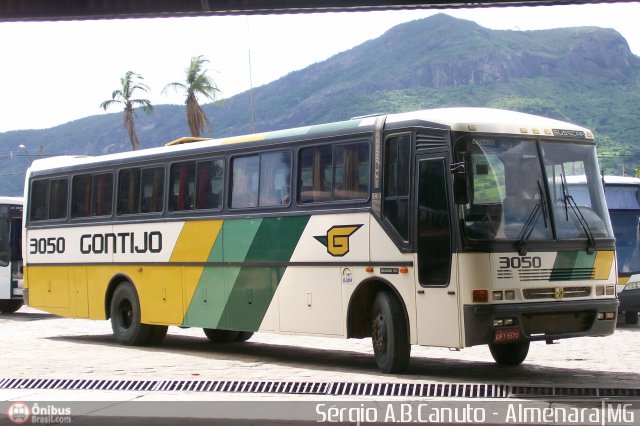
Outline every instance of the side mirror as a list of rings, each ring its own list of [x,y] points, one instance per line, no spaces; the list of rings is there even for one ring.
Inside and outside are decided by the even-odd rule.
[[[466,173],[456,173],[453,177],[453,184],[454,200],[455,204],[469,204],[469,196],[467,186],[467,177]]]

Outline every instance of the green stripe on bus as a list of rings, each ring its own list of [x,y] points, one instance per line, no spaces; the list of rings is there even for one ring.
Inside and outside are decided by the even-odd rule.
[[[229,320],[227,327],[232,329],[250,331],[256,331],[260,326],[286,268],[282,267],[241,267],[225,309],[225,315]],[[246,256],[245,261],[289,261],[309,220],[308,216],[265,218],[260,227]]]
[[[284,273],[285,267],[229,267],[205,267],[184,320],[184,325],[208,328],[231,329],[254,331],[258,329],[272,299],[278,284]],[[254,219],[226,220],[208,259],[212,262],[289,261],[304,229],[309,220],[309,216]]]
[[[585,251],[574,251],[572,252],[561,252],[557,254],[551,274],[550,281],[565,281],[587,279],[593,279],[593,269],[596,257],[596,253],[589,254]]]
[[[207,328],[224,328],[229,321],[224,316],[225,307],[232,288],[239,272],[240,268],[210,267],[205,267],[191,300],[183,321],[184,326],[197,326]],[[212,262],[228,261],[233,262],[243,262],[262,221],[260,218],[254,219],[226,220],[210,253],[207,261]]]

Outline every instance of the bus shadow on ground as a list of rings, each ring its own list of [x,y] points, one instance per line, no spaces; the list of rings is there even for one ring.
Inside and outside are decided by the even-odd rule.
[[[640,332],[640,325],[638,324],[620,324],[620,323],[616,325],[616,329],[619,330],[625,330],[633,332]]]
[[[40,320],[56,319],[60,319],[62,317],[52,314],[36,312],[21,312],[19,311],[14,313],[0,313],[0,320],[20,322]]]
[[[494,363],[487,348],[487,358],[482,360],[465,360],[423,356],[412,356],[406,374],[396,375],[383,374],[377,368],[373,354],[339,349],[329,349],[247,341],[242,343],[211,343],[207,339],[190,336],[168,336],[160,346],[130,349],[203,357],[215,362],[216,360],[246,363],[248,368],[256,369],[255,364],[270,364],[290,368],[298,368],[316,371],[327,371],[331,377],[340,372],[367,375],[367,382],[376,377],[380,383],[392,378],[408,381],[434,381],[441,382],[511,384],[595,388],[637,388],[640,381],[640,374],[626,372],[606,371],[594,369],[584,363],[588,354],[579,359],[557,359],[565,362],[568,367],[555,367],[529,360],[516,367],[500,366]],[[116,343],[111,335],[91,335],[89,336],[64,336],[48,337],[48,339],[74,342],[84,344],[122,347]],[[345,379],[348,383],[354,379]]]

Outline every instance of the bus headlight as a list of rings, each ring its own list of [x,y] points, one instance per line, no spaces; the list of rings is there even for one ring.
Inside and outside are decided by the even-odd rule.
[[[504,296],[505,300],[515,300],[515,290],[506,290]]]
[[[493,291],[492,294],[492,300],[497,301],[503,300],[503,292],[501,291]]]
[[[615,319],[616,313],[617,312],[598,312],[597,317],[598,320],[611,320]]]

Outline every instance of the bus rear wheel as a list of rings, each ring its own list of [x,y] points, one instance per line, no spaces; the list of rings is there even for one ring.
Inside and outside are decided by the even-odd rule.
[[[522,363],[527,357],[530,344],[529,340],[528,341],[520,342],[497,344],[489,344],[489,348],[492,356],[497,364],[507,366],[516,366]]]
[[[152,326],[141,323],[141,313],[138,295],[133,285],[128,282],[125,282],[118,285],[112,297],[110,310],[112,330],[115,338],[118,343],[131,346],[141,346],[149,344],[152,328]]]
[[[377,365],[380,370],[385,373],[401,373],[405,371],[408,365],[410,357],[410,347],[407,327],[403,310],[397,298],[390,291],[381,291],[376,296],[372,304],[371,327],[372,344]]]
[[[22,299],[10,299],[8,300],[0,300],[0,313],[14,313],[20,309],[23,305],[23,303],[24,303]]]
[[[242,331],[238,333],[238,335],[234,341],[239,342],[244,342],[248,340],[252,337],[254,333],[252,332],[250,332]]]
[[[218,343],[223,343],[232,342],[237,340],[241,332],[230,330],[213,329],[207,328],[203,328],[204,333],[211,342]]]

